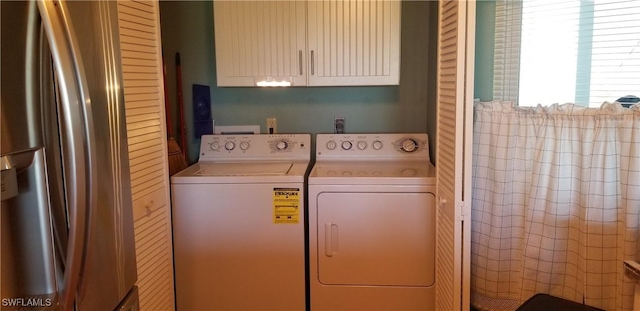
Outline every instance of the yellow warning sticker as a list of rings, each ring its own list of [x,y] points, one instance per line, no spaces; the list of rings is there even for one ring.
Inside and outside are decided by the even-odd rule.
[[[299,224],[300,192],[300,188],[274,188],[273,193],[273,220],[275,224]]]

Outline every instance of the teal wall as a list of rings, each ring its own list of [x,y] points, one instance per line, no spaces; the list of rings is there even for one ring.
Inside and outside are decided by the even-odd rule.
[[[399,86],[365,87],[318,87],[268,88],[216,88],[216,73],[212,2],[192,1],[161,1],[160,5],[163,52],[165,57],[168,84],[167,88],[173,122],[172,134],[178,138],[175,56],[176,52],[180,52],[183,95],[189,140],[189,159],[191,163],[197,160],[199,140],[193,138],[192,115],[192,84],[199,84],[211,86],[212,113],[217,125],[233,125],[256,124],[265,132],[265,117],[277,117],[278,133],[322,133],[333,132],[333,117],[346,117],[346,132],[425,132],[430,134],[432,159],[435,144],[435,109],[437,1],[404,1],[402,8],[401,82]]]
[[[475,54],[474,98],[484,101],[491,101],[493,98],[493,63],[495,11],[495,1],[489,1],[485,0],[476,2],[476,31]]]

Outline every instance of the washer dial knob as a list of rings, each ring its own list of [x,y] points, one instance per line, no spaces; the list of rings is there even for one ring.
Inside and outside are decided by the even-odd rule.
[[[365,141],[358,141],[357,146],[359,150],[365,150],[367,147],[367,142]]]
[[[414,169],[410,168],[408,168],[401,171],[401,175],[405,177],[410,177],[417,176],[418,172]]]
[[[345,150],[350,150],[352,147],[352,143],[349,141],[343,141],[341,145],[342,149]]]
[[[382,148],[383,144],[380,140],[375,140],[377,141],[374,141],[372,145],[375,150],[380,150]]]
[[[412,139],[407,139],[402,142],[401,149],[406,152],[413,152],[417,150],[418,146],[416,141]]]
[[[334,150],[337,146],[336,142],[332,140],[326,143],[326,148],[330,150]]]
[[[229,150],[233,150],[235,147],[235,143],[233,141],[229,141],[225,143],[225,149],[231,151]]]
[[[276,148],[278,150],[286,150],[288,147],[288,143],[285,141],[279,141],[278,143],[277,141]]]
[[[215,151],[219,150],[220,146],[218,142],[216,141],[209,143],[210,149],[211,150]]]
[[[245,141],[242,141],[240,144],[240,149],[245,150],[247,150],[250,146],[249,142]]]

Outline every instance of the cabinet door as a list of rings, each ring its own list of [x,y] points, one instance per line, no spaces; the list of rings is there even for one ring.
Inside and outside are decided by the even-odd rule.
[[[309,85],[399,85],[400,55],[400,14],[401,2],[397,0],[364,1],[360,0],[329,0],[325,1],[308,1],[308,43],[310,63],[308,68],[309,74]]]
[[[258,81],[270,80],[279,81],[291,81],[294,86],[306,85],[306,45],[305,41],[306,21],[306,9],[307,3],[303,1],[214,1],[215,40],[216,48],[217,86],[255,86]]]

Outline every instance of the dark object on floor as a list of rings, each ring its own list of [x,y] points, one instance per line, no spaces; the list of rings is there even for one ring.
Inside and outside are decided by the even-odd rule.
[[[537,311],[541,310],[546,311],[604,311],[600,309],[582,304],[545,294],[536,294],[519,307],[516,311]]]

